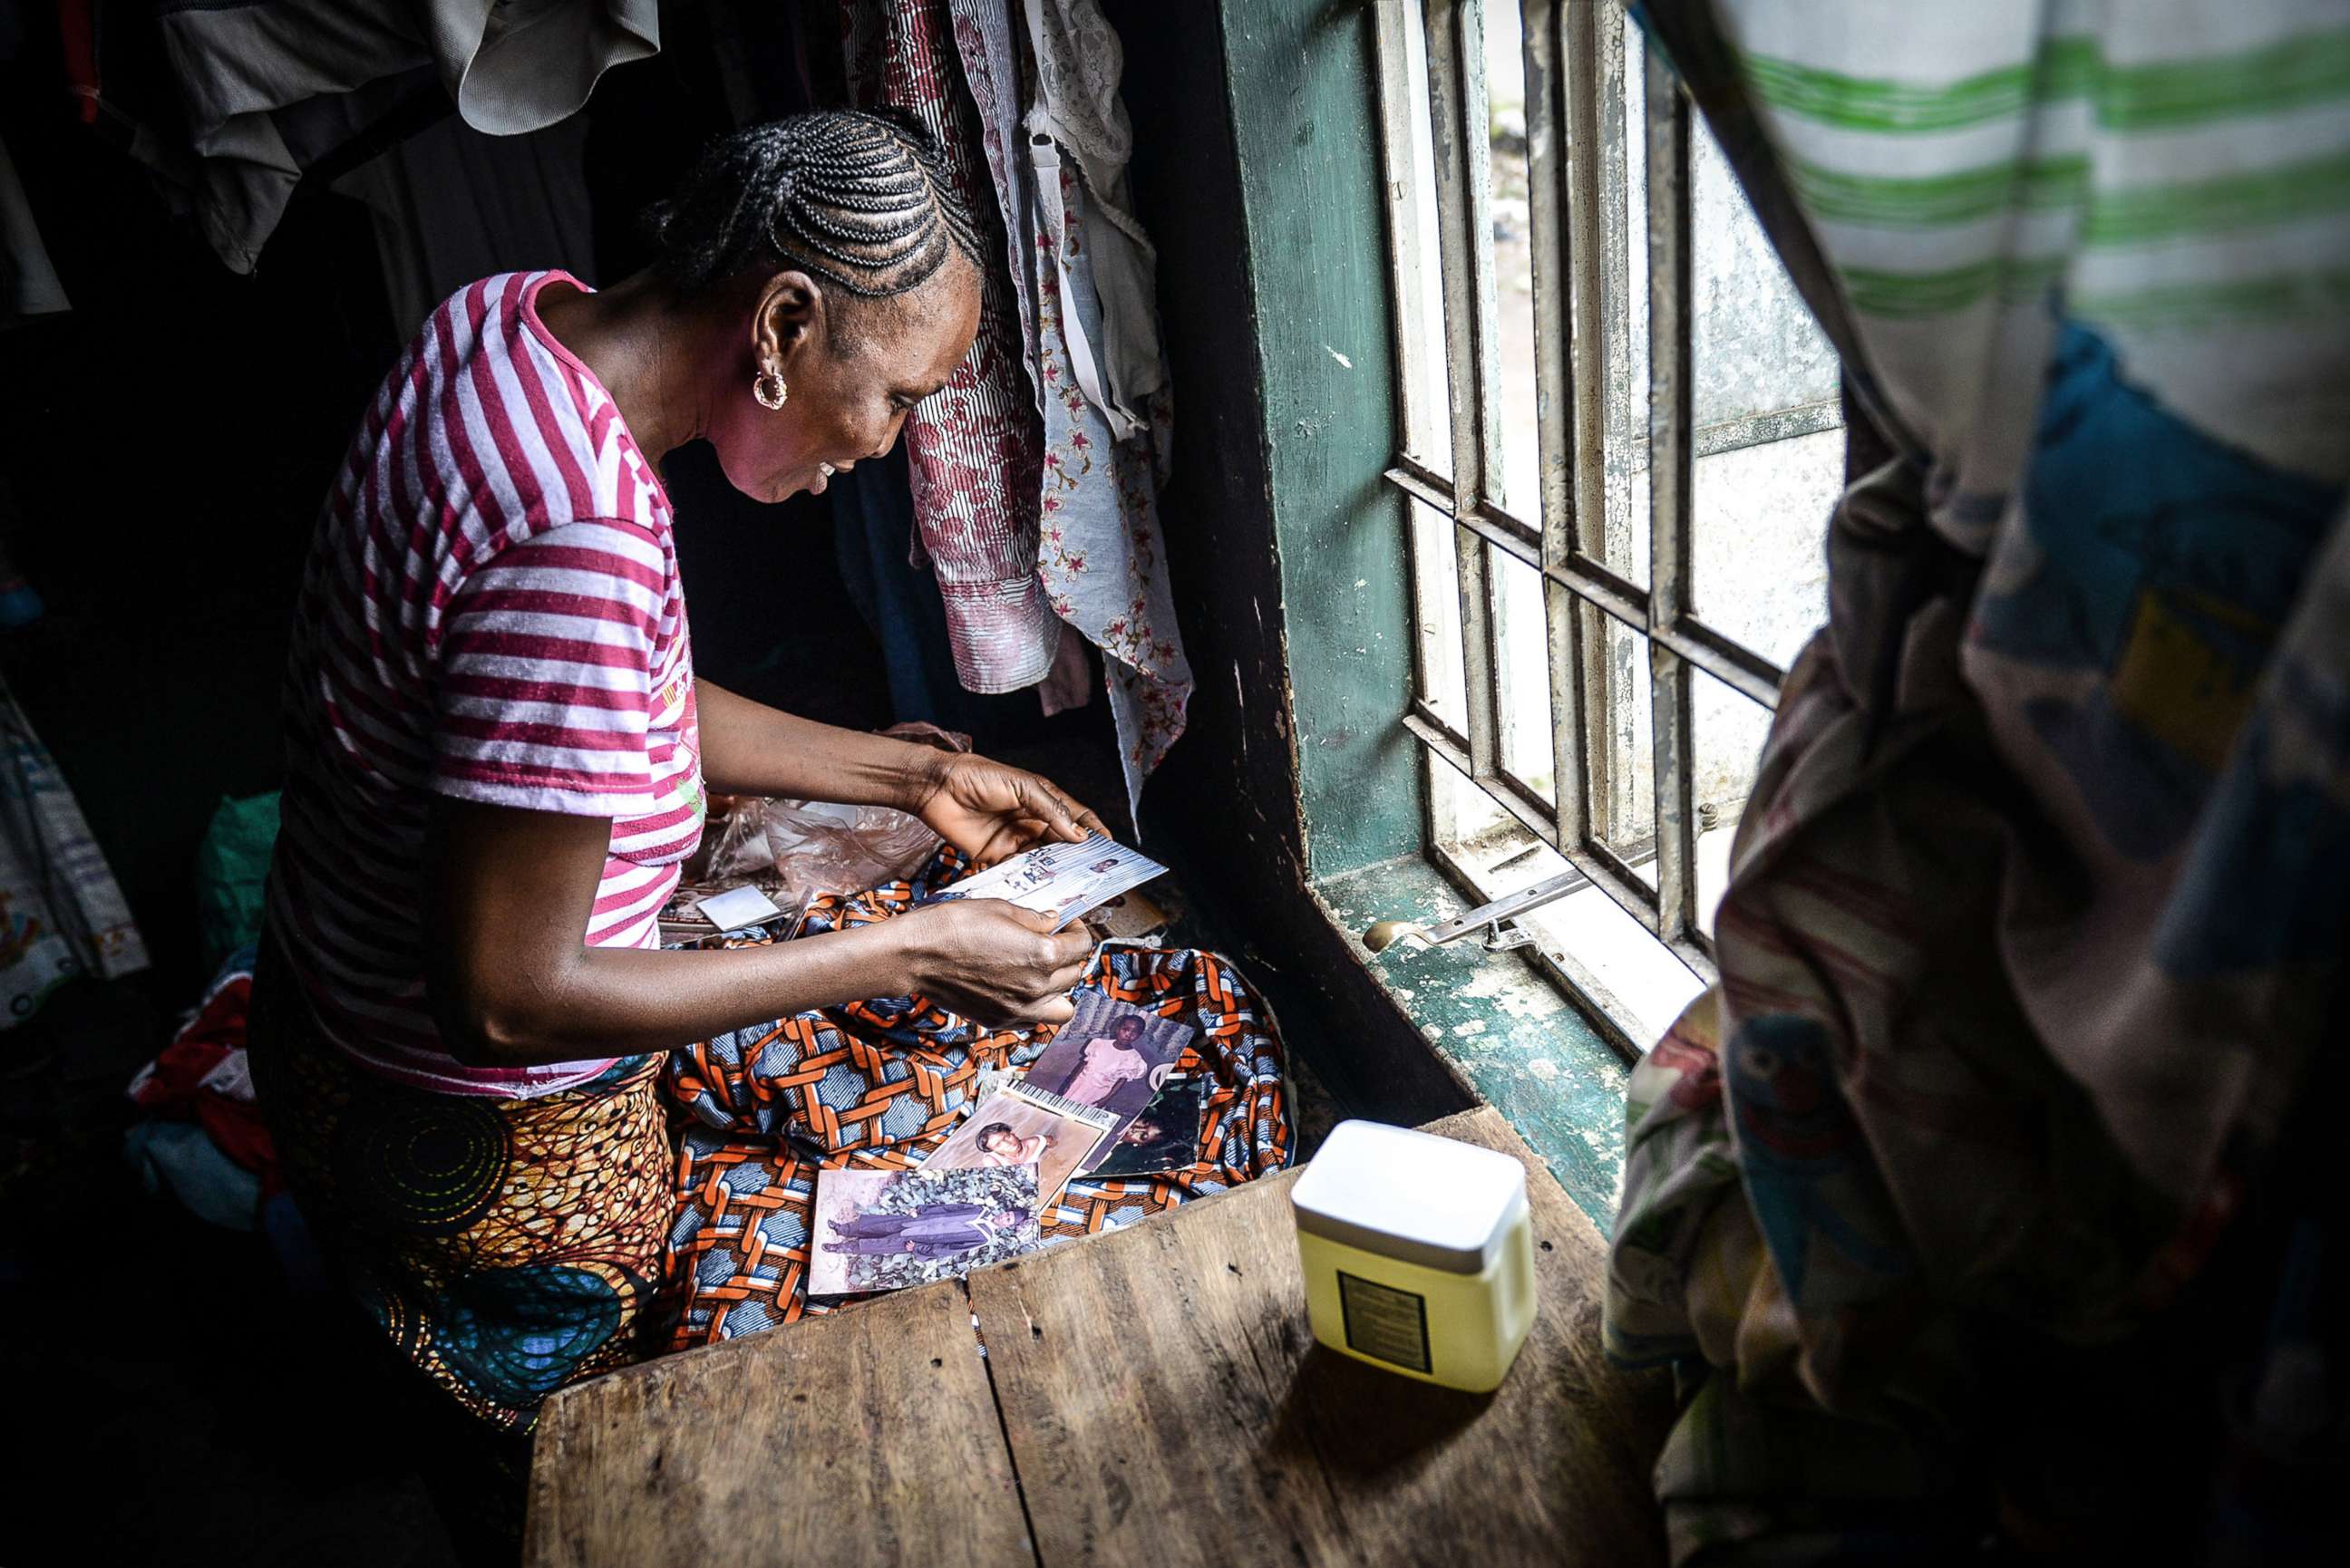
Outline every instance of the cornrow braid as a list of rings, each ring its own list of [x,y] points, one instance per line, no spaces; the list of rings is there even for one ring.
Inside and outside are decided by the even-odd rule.
[[[646,224],[661,250],[660,267],[671,285],[690,294],[752,268],[797,267],[858,296],[876,298],[903,294],[923,284],[955,249],[977,264],[984,252],[978,227],[958,195],[931,133],[910,115],[830,109],[736,130],[708,147],[671,198],[647,212]]]

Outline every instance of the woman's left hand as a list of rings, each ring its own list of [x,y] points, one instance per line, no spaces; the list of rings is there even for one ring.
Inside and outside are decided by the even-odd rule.
[[[1050,838],[1077,843],[1093,835],[1109,836],[1098,817],[1043,777],[974,755],[941,755],[925,792],[909,810],[982,868]]]

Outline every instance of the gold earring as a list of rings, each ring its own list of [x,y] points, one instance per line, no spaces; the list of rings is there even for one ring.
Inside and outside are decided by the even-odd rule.
[[[788,388],[783,378],[773,369],[762,369],[754,378],[754,394],[759,404],[772,410],[783,409],[788,399]]]

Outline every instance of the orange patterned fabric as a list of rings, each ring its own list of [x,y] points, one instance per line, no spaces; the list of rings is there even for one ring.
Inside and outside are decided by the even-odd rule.
[[[675,1350],[776,1326],[827,1308],[806,1299],[808,1231],[816,1172],[835,1167],[910,1168],[941,1144],[998,1075],[1023,1071],[1048,1044],[1053,1030],[987,1031],[917,998],[866,1002],[723,1036],[672,1054],[667,1080],[671,1096],[694,1117],[682,1129],[677,1168],[670,1345]],[[1198,1031],[1177,1068],[1208,1079],[1201,1161],[1171,1175],[1110,1180],[1076,1179],[1042,1217],[1048,1241],[1112,1228],[1283,1168],[1291,1147],[1285,1078],[1278,1035],[1261,997],[1228,961],[1209,952],[1109,944],[1099,952],[1081,986],[1182,1021]],[[810,932],[870,924],[910,909],[958,873],[948,856],[920,878],[819,904],[808,924]]]

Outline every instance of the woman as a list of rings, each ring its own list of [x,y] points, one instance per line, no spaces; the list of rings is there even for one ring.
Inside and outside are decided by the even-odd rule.
[[[292,1186],[328,1256],[401,1355],[473,1413],[503,1430],[525,1430],[547,1391],[635,1357],[640,1316],[662,1273],[671,1154],[654,1084],[662,1052],[744,1024],[875,996],[920,994],[990,1024],[1063,1020],[1089,950],[1087,935],[998,900],[952,901],[868,928],[740,951],[655,951],[657,917],[701,831],[706,790],[898,805],[983,862],[1051,836],[1078,842],[1100,824],[1047,781],[991,762],[806,722],[739,698],[695,676],[659,461],[680,445],[706,439],[738,489],[775,502],[889,450],[909,409],[943,386],[974,338],[978,244],[919,130],[867,115],[827,112],[744,130],[714,146],[654,219],[663,254],[651,269],[598,294],[558,272],[492,277],[442,305],[381,386],[321,516],[300,599],[286,699],[290,760],[255,1030],[261,1085]]]

